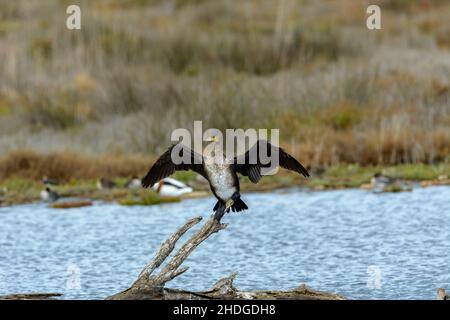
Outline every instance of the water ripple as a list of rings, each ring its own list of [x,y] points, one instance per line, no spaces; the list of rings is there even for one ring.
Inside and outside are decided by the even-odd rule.
[[[285,289],[294,287],[303,282],[317,289],[331,291],[356,299],[434,299],[438,287],[450,287],[450,187],[432,187],[399,194],[374,194],[360,190],[311,192],[302,190],[290,190],[283,192],[243,194],[243,199],[251,208],[243,214],[228,214],[224,219],[230,226],[201,245],[185,263],[191,269],[170,285],[198,290],[206,289],[220,278],[234,271],[240,271],[235,285],[243,289]],[[113,204],[99,203],[92,207],[67,210],[49,209],[41,204],[24,205],[0,209],[0,294],[39,291],[63,292],[66,298],[76,299],[87,298],[100,299],[124,289],[131,283],[165,238],[188,219],[196,215],[208,216],[216,200],[210,198],[188,200],[181,203],[147,207],[123,207]],[[72,284],[74,266],[80,273],[80,288]]]

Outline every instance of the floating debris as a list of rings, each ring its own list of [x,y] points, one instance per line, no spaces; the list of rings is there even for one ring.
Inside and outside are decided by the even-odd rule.
[[[58,293],[31,293],[25,294],[27,293],[23,294],[15,294],[0,296],[0,300],[53,300],[57,297],[60,297],[64,294]]]
[[[50,208],[59,209],[79,208],[82,207],[92,206],[94,204],[90,201],[76,201],[72,202],[56,202],[50,205]]]

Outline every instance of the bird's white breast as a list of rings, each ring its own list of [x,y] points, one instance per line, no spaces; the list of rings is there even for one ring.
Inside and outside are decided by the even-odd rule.
[[[235,185],[235,181],[229,166],[229,164],[225,163],[208,162],[207,160],[204,165],[209,181],[215,192],[217,196],[221,199],[225,201],[229,200],[237,189]]]
[[[40,195],[41,199],[46,201],[47,200],[48,200],[50,196],[48,191],[44,190],[42,191],[41,191]]]

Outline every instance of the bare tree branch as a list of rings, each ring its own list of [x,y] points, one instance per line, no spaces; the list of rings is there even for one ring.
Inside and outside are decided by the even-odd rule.
[[[153,259],[142,271],[139,276],[139,278],[145,275],[149,276],[159,267],[170,254],[173,250],[178,240],[182,236],[190,229],[195,225],[199,223],[202,219],[202,217],[196,217],[189,220],[186,224],[181,227],[168,239],[163,243]]]
[[[174,249],[177,241],[190,229],[201,221],[202,217],[197,217],[189,220],[186,224],[181,227],[167,240],[163,243],[155,256],[149,264],[143,269],[138,278],[129,289],[107,298],[108,299],[122,300],[127,299],[188,299],[192,300],[203,299],[344,299],[334,294],[316,291],[307,288],[303,285],[295,289],[286,291],[263,291],[245,292],[237,290],[232,284],[237,275],[236,271],[228,277],[221,279],[209,291],[195,292],[165,288],[165,284],[188,270],[187,267],[180,266],[196,248],[213,234],[227,227],[227,225],[219,223],[212,215],[205,224],[186,241],[159,273],[153,274],[158,267],[165,261]]]

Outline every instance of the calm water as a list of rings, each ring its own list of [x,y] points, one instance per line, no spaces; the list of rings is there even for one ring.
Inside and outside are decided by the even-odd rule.
[[[185,263],[191,269],[171,283],[171,287],[181,287],[196,290],[207,289],[220,278],[239,270],[236,286],[242,289],[288,289],[304,283],[316,289],[335,292],[354,299],[435,299],[438,287],[450,288],[450,187],[423,188],[417,188],[412,193],[390,194],[374,194],[360,190],[313,192],[298,190],[281,191],[268,194],[244,194],[243,199],[251,208],[243,214],[227,214],[223,221],[229,223],[228,228],[214,235],[199,247]],[[198,215],[208,216],[215,200],[208,198],[150,207],[124,207],[113,204],[98,204],[92,207],[67,210],[48,209],[44,204],[24,205],[0,209],[0,294],[24,292],[63,292],[67,299],[93,298],[100,299],[127,288],[166,237],[189,218]]]

